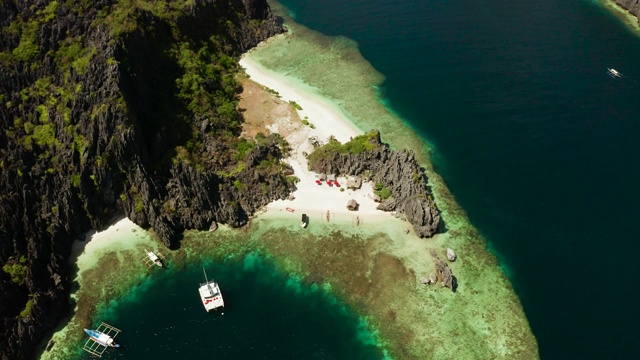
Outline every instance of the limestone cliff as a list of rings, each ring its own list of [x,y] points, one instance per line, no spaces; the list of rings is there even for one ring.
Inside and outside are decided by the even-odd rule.
[[[628,11],[637,18],[638,18],[638,22],[640,23],[640,0],[614,0],[615,4],[616,3],[621,7]]]
[[[381,141],[379,132],[374,131],[353,139],[349,143],[342,145],[334,140],[314,151],[309,157],[311,170],[320,173],[362,176],[378,184],[378,191],[383,199],[378,209],[386,211],[394,211],[404,216],[413,226],[419,237],[430,237],[439,230],[440,222],[440,215],[427,187],[427,179],[413,153],[409,150],[392,151]]]
[[[259,206],[288,195],[290,190],[280,160],[287,147],[277,135],[249,142],[238,138],[242,117],[235,109],[237,63],[232,59],[271,35],[283,31],[264,0],[237,0],[151,1],[103,0],[76,2],[33,0],[0,0],[0,125],[0,267],[0,359],[32,358],[35,346],[69,311],[70,270],[67,261],[72,240],[87,230],[103,228],[114,214],[124,214],[143,227],[151,228],[168,247],[176,247],[184,228],[207,229],[213,221],[241,227]]]

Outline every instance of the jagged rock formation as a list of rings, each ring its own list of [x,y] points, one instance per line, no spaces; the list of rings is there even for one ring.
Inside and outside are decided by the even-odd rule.
[[[37,0],[0,0],[0,126],[0,264],[6,271],[0,271],[0,359],[32,358],[36,343],[69,312],[68,293],[70,285],[68,259],[72,240],[83,232],[104,227],[114,214],[124,214],[143,227],[151,227],[168,248],[177,246],[183,228],[208,229],[214,221],[240,227],[259,206],[288,195],[291,191],[278,161],[286,150],[278,137],[263,138],[252,144],[238,140],[240,117],[234,107],[233,97],[237,89],[233,79],[235,57],[270,36],[283,31],[264,0],[196,0],[192,2],[169,2],[163,7],[136,7],[145,2],[99,0],[87,2],[65,2]]]
[[[394,211],[403,215],[413,226],[417,234],[421,237],[431,237],[438,229],[440,222],[440,214],[427,188],[427,179],[411,150],[392,151],[381,142],[379,131],[375,131],[363,136],[372,148],[359,152],[323,151],[321,155],[311,154],[310,169],[319,173],[333,173],[345,175],[357,175],[366,177],[375,182],[382,184],[384,188],[390,190],[391,196],[381,202],[377,209],[385,211]]]
[[[615,0],[613,1],[619,5],[619,6],[628,11],[637,18],[638,18],[638,22],[640,23],[640,0]]]

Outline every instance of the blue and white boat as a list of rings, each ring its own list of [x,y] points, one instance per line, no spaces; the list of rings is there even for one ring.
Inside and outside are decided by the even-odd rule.
[[[84,328],[84,330],[89,336],[89,337],[82,349],[96,356],[101,357],[105,350],[110,347],[117,348],[121,346],[115,342],[115,337],[122,331],[114,327],[103,322],[99,325],[97,329],[93,330]]]
[[[106,334],[96,330],[83,329],[90,336],[91,340],[92,340],[98,343],[103,346],[112,347],[120,347],[120,345],[115,342],[114,338]]]

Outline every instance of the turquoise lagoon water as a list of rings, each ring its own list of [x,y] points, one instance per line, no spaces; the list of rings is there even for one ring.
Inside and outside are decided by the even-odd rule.
[[[220,262],[206,262],[189,265],[185,268],[171,267],[158,271],[122,299],[112,303],[103,311],[96,315],[100,320],[117,326],[122,332],[117,338],[121,345],[120,349],[108,349],[102,357],[106,359],[176,359],[180,358],[255,359],[381,359],[383,356],[365,322],[351,313],[325,290],[314,285],[304,284],[282,272],[258,255],[250,254],[241,260],[237,259]],[[209,276],[220,284],[226,306],[223,312],[206,313],[197,292],[198,284],[204,281],[203,267]],[[82,353],[81,358],[91,359],[90,355]]]

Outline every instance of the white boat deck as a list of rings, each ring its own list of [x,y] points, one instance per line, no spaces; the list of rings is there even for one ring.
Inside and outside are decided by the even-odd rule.
[[[218,284],[213,281],[209,281],[209,283],[204,283],[200,284],[199,292],[203,305],[207,312],[214,310],[218,308],[224,307],[224,301],[218,285]]]

